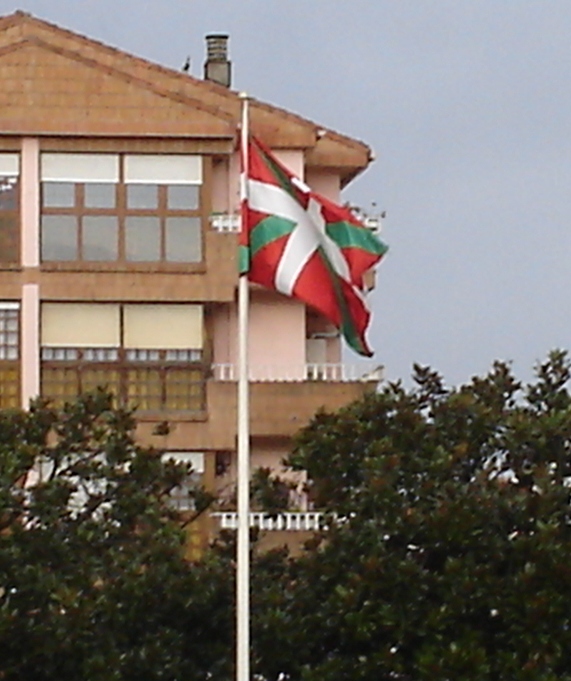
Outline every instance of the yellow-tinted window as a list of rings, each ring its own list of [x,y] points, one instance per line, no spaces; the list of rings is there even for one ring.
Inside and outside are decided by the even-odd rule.
[[[0,307],[0,408],[16,408],[20,406],[20,387],[19,342],[19,308],[13,303],[6,303]]]
[[[198,412],[205,410],[205,390],[203,373],[200,369],[172,367],[168,367],[166,375],[165,388],[166,388],[165,405],[167,409],[176,410],[188,410]]]
[[[2,362],[0,365],[0,408],[18,408],[20,405],[19,376],[19,371],[18,367]]]
[[[70,401],[77,397],[80,393],[79,382],[79,376],[76,369],[69,367],[58,367],[42,365],[41,377],[42,395],[47,398],[53,401],[54,405],[60,407],[66,402]]]
[[[139,369],[127,370],[127,376],[128,406],[137,408],[144,411],[162,410],[163,406],[162,393],[162,386],[161,373],[159,369],[137,368]]]

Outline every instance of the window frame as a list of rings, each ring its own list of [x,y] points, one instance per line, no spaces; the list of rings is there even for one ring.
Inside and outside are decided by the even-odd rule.
[[[197,304],[169,304],[97,303],[93,304],[57,303],[46,301],[42,310],[42,332],[40,356],[40,394],[60,405],[84,392],[94,390],[99,386],[108,388],[115,393],[118,403],[129,408],[137,408],[141,414],[157,413],[180,414],[193,420],[204,418],[206,413],[206,387],[209,370],[205,360],[203,309],[196,311]],[[130,338],[127,332],[136,316],[129,321],[127,314],[131,308],[141,308],[143,321],[149,322],[148,312],[151,307],[159,307],[158,320],[164,313],[163,308],[183,309],[182,314],[191,322],[186,331],[188,337],[173,336],[137,338],[136,334]],[[68,320],[67,314],[58,326],[57,321],[68,305],[72,307],[79,305],[71,319],[80,319],[88,312],[93,316],[95,307],[106,311],[102,318],[96,314],[92,319],[99,318],[108,323],[101,326],[105,332],[91,343],[89,336],[66,333],[64,321]],[[101,380],[94,381],[93,376],[97,371],[102,373]],[[191,332],[195,323],[201,327],[193,336]],[[44,316],[54,305],[60,310],[51,310],[50,316]],[[145,340],[152,342],[146,347],[141,347]]]
[[[0,357],[0,376],[1,380],[0,391],[0,409],[21,408],[21,402],[21,316],[20,304],[18,302],[0,301],[0,319],[4,317],[4,313],[14,313],[8,316],[16,319],[16,331],[17,337],[15,345],[1,343],[0,349],[4,351],[10,348],[16,348],[16,356],[12,358],[4,357]],[[6,373],[14,370],[15,376],[13,381],[5,381]],[[5,334],[3,327],[4,319],[0,324],[0,338]],[[0,354],[8,354],[7,352],[0,352]],[[5,390],[11,386],[12,390]]]
[[[21,263],[21,219],[22,201],[21,196],[22,188],[21,165],[21,157],[19,152],[7,152],[0,152],[0,182],[5,181],[14,180],[15,188],[15,204],[13,208],[7,209],[0,208],[0,214],[12,220],[9,236],[9,240],[13,242],[14,254],[14,258],[7,260],[0,260],[0,270],[20,269]]]
[[[119,405],[129,408],[135,408],[140,414],[157,413],[179,413],[188,416],[202,416],[206,411],[206,391],[207,369],[203,360],[203,351],[199,360],[190,361],[167,359],[166,355],[173,350],[157,350],[158,356],[157,360],[137,360],[129,359],[129,350],[124,348],[96,348],[76,347],[56,348],[43,346],[41,352],[41,395],[61,406],[62,402],[99,387],[108,388],[114,393]],[[177,373],[196,374],[199,379],[195,381],[185,380],[180,384],[189,387],[198,386],[197,405],[192,409],[190,400],[184,407],[169,407],[169,401],[177,397],[169,393],[169,378]],[[140,400],[133,396],[133,388],[138,384],[133,380],[136,372],[155,372],[159,379],[157,384],[160,390],[157,405],[149,408],[140,405],[142,400],[155,400],[155,395],[142,396]],[[57,382],[53,377],[56,373],[67,373],[70,378],[69,385],[74,385],[70,391],[62,390],[60,394],[46,392],[45,385]],[[115,350],[117,355],[117,360],[95,360],[86,358],[84,354],[100,350]],[[99,370],[113,379],[107,383],[93,385],[86,374]],[[45,359],[47,349],[51,352],[64,352],[77,355],[60,359],[53,358]],[[189,396],[188,393],[177,396],[181,400]],[[62,380],[61,385],[66,386],[66,382]]]
[[[44,186],[54,180],[40,178],[40,265],[43,270],[62,270],[143,271],[205,271],[206,251],[206,237],[210,212],[208,202],[210,181],[206,156],[200,156],[201,167],[200,182],[126,182],[125,177],[126,159],[140,155],[127,153],[113,154],[119,158],[119,173],[118,182],[93,182],[93,184],[112,184],[115,188],[115,206],[111,208],[89,207],[85,203],[86,186],[92,182],[57,179],[57,183],[74,185],[74,205],[70,207],[44,206]],[[43,259],[43,216],[69,216],[75,219],[76,250],[74,259]],[[85,216],[116,218],[117,224],[116,260],[86,259],[84,249],[84,233],[83,220]],[[159,258],[154,260],[127,260],[127,218],[152,217],[159,219]],[[200,259],[185,261],[167,260],[168,254],[167,233],[169,229],[168,224],[170,218],[185,218],[198,221],[198,244],[191,246],[200,254]],[[129,186],[155,186],[158,190],[157,208],[130,208],[127,203]],[[198,194],[198,204],[196,208],[168,208],[168,189],[174,186],[196,187]],[[161,154],[154,155],[160,158]]]

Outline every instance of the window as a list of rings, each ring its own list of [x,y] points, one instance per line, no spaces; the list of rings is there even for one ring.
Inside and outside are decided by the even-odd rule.
[[[0,264],[15,264],[19,262],[19,250],[20,234],[19,225],[20,221],[19,198],[20,189],[19,184],[19,154],[5,153],[0,153]]]
[[[203,452],[180,451],[168,451],[162,457],[164,462],[171,461],[189,466],[190,470],[189,474],[181,485],[172,490],[171,495],[171,502],[173,507],[180,511],[195,510],[195,505],[194,492],[202,485],[205,463],[204,464],[205,456]]]
[[[5,302],[0,304],[0,408],[20,408],[20,345],[19,330],[20,322],[19,303]]]
[[[179,304],[168,305],[45,303],[42,307],[42,336],[41,373],[42,395],[61,404],[81,393],[104,387],[113,392],[120,404],[146,411],[182,411],[200,414],[205,410],[205,368],[203,362],[203,306]]]
[[[201,204],[202,166],[200,157],[185,155],[54,154],[42,154],[41,244],[42,262],[125,263],[200,263],[202,259],[202,219]]]

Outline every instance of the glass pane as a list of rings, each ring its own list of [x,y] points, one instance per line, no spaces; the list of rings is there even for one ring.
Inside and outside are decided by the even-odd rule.
[[[192,362],[197,362],[201,361],[202,351],[198,349],[171,349],[166,351],[166,361],[171,362],[185,363]]]
[[[49,216],[43,215],[41,223],[41,253],[43,261],[72,261],[78,259],[77,231],[77,219],[73,216]]]
[[[156,362],[160,361],[160,350],[142,349],[127,349],[125,355],[128,361],[139,362]]]
[[[5,364],[0,367],[0,408],[16,408],[20,406],[19,401],[19,368],[17,363],[15,364]]]
[[[197,185],[171,185],[167,187],[167,208],[173,210],[193,210],[198,209],[199,205],[200,187]]]
[[[0,210],[15,210],[18,205],[18,178],[14,177],[0,177]]]
[[[118,397],[120,388],[120,376],[117,370],[105,368],[82,368],[81,375],[81,388],[82,392],[94,392],[99,388],[103,388]]]
[[[127,185],[127,209],[156,209],[158,206],[158,185],[135,184]]]
[[[84,216],[82,224],[83,231],[82,235],[83,239],[83,259],[93,261],[113,261],[118,259],[118,221],[116,217],[112,216]]]
[[[137,408],[141,410],[160,410],[162,407],[162,388],[161,375],[158,370],[144,369],[128,370],[127,375],[128,407],[132,408]]]
[[[4,213],[0,211],[0,262],[7,263],[14,263],[19,261],[19,221],[16,213]]]
[[[75,203],[75,183],[45,182],[42,185],[42,205],[45,207],[74,207]]]
[[[42,396],[53,401],[55,406],[62,406],[64,402],[74,398],[79,394],[79,384],[77,371],[74,369],[55,368],[43,366],[41,372],[41,392]]]
[[[41,352],[41,356],[42,360],[51,361],[76,361],[79,357],[79,350],[75,348],[42,347]]]
[[[202,244],[201,219],[197,217],[195,218],[171,217],[166,219],[166,260],[169,262],[201,262],[202,258]]]
[[[203,374],[201,370],[195,369],[178,369],[168,368],[166,376],[166,401],[165,408],[173,410],[179,410],[202,411],[205,409],[205,387]]]
[[[87,348],[82,350],[82,359],[87,362],[113,362],[118,360],[118,348]]]
[[[156,261],[160,260],[160,222],[158,218],[152,217],[127,217],[125,220],[125,239],[126,259],[133,262]]]
[[[90,208],[114,208],[116,204],[116,185],[109,183],[86,183],[84,186],[84,199],[85,207]]]

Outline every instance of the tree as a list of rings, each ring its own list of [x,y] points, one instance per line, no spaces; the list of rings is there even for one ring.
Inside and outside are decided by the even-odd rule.
[[[288,465],[308,472],[310,494],[316,507],[327,512],[324,527],[299,558],[288,557],[284,552],[260,556],[253,570],[256,587],[253,595],[255,666],[263,678],[309,681],[446,681],[566,681],[571,679],[571,398],[567,389],[571,367],[565,353],[557,351],[538,367],[535,382],[522,387],[505,363],[496,362],[489,374],[449,390],[435,371],[415,366],[415,389],[408,391],[395,382],[334,414],[322,412],[298,436]]]
[[[0,679],[16,679],[97,681],[155,679],[228,679],[231,656],[233,588],[226,559],[221,554],[192,565],[184,559],[184,532],[181,519],[169,504],[170,493],[188,472],[183,466],[161,460],[160,451],[137,446],[133,437],[135,422],[130,412],[113,408],[111,397],[103,392],[82,397],[59,412],[38,401],[29,412],[0,412]],[[209,501],[200,489],[191,490],[200,513]]]
[[[416,386],[412,391],[395,382],[336,413],[320,412],[297,437],[288,465],[307,471],[309,495],[324,515],[323,527],[300,555],[289,556],[285,550],[252,554],[252,669],[263,681],[505,681],[571,681],[571,428],[570,363],[565,353],[555,352],[538,367],[535,382],[522,387],[506,364],[497,362],[488,375],[451,390],[434,370],[415,366]],[[185,471],[152,449],[136,446],[133,414],[113,408],[110,396],[97,392],[57,411],[39,402],[28,412],[0,412],[0,680],[133,681],[140,679],[220,681],[233,678],[233,538],[222,537],[200,563],[185,561],[183,520],[168,502]],[[277,514],[283,509],[288,489],[263,470],[253,487],[255,499]],[[201,490],[190,490],[199,514],[211,501]]]

